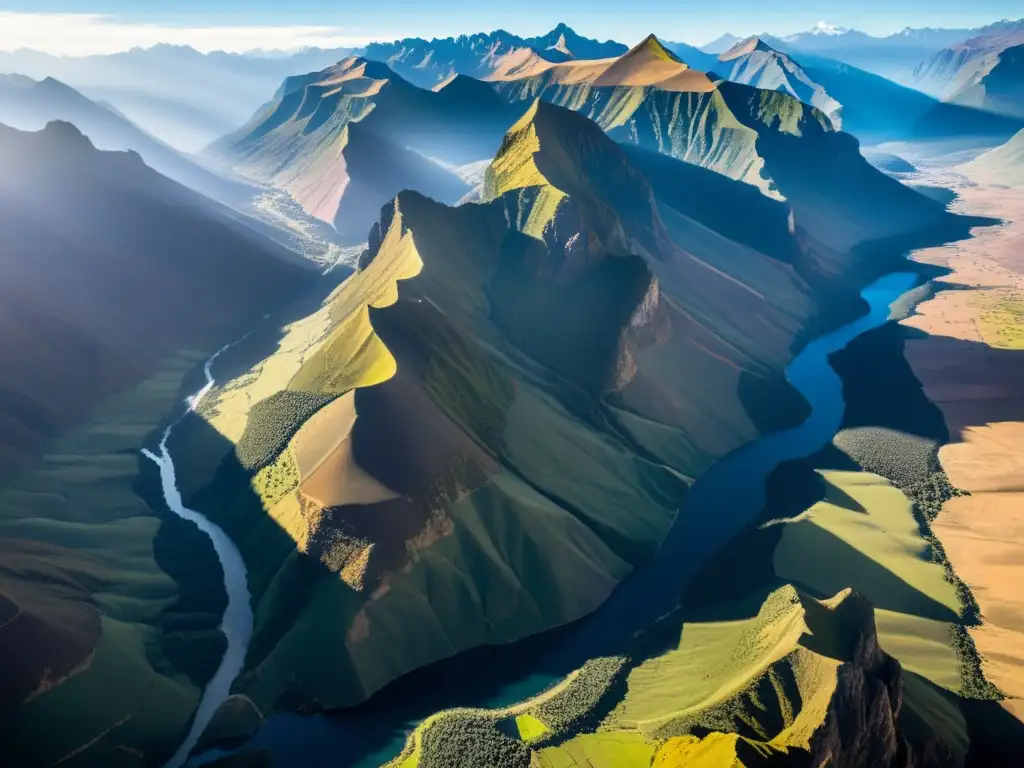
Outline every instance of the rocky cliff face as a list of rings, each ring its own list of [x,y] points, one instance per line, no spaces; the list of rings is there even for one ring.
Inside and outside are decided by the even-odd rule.
[[[810,741],[811,764],[816,768],[857,768],[861,766],[895,766],[900,747],[904,741],[900,725],[903,690],[902,670],[898,662],[883,651],[879,646],[872,605],[859,594],[847,592],[834,610],[834,621],[847,636],[849,656],[837,669],[835,685],[824,722],[814,733]]]

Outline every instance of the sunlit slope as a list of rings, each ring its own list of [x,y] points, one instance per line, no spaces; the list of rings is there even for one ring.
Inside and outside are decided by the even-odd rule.
[[[291,262],[296,258],[224,214],[223,208],[150,170],[134,153],[100,152],[69,123],[52,123],[36,134],[0,129],[0,226],[4,233],[0,270],[0,394],[0,689],[0,716],[4,723],[0,762],[6,765],[140,766],[160,763],[173,752],[223,651],[221,574],[208,540],[196,528],[165,513],[153,488],[153,468],[138,453],[144,442],[175,409],[202,360],[256,323],[264,312],[306,286],[307,273]]]
[[[711,79],[705,74],[689,68],[651,36],[620,58],[557,64],[539,62],[539,66],[518,68],[492,77],[496,90],[510,100],[519,101],[540,98],[587,115],[617,140],[630,141],[768,189],[770,183],[762,174],[763,163],[754,146],[756,134],[742,125],[724,102]]]
[[[840,129],[842,124],[841,115],[842,105],[831,96],[822,85],[814,81],[799,63],[786,54],[776,50],[757,36],[741,41],[720,56],[714,67],[715,73],[731,81],[750,85],[760,89],[780,91],[818,109],[828,115],[834,127]]]
[[[496,90],[511,101],[526,101],[539,98],[583,113],[600,125],[615,140],[665,154],[754,185],[768,195],[786,201],[794,211],[795,226],[828,248],[847,251],[858,243],[916,232],[940,222],[944,214],[942,207],[875,170],[861,157],[855,138],[834,130],[828,116],[787,93],[717,79],[686,67],[652,36],[618,59],[518,67],[492,78]]]
[[[973,107],[998,114],[1024,118],[1024,43],[1004,49],[986,70],[982,70],[975,75],[955,94],[949,100],[954,103]]]
[[[973,161],[963,166],[962,170],[970,177],[984,182],[1013,187],[1024,185],[1024,129],[1008,142],[992,150],[981,155]]]
[[[962,675],[950,632],[961,606],[940,565],[932,561],[906,496],[878,476],[859,472],[826,472],[827,498],[798,517],[749,530],[715,557],[690,583],[678,609],[639,635],[626,656],[590,661],[552,695],[511,707],[509,712],[441,713],[419,729],[399,764],[404,768],[431,768],[459,761],[478,762],[500,745],[518,757],[500,765],[666,767],[671,766],[863,765],[924,764],[963,765],[970,746],[969,729],[957,695]],[[444,742],[430,738],[431,729],[461,736]],[[509,729],[509,713],[514,715],[516,730]]]
[[[873,608],[865,597],[846,588],[830,598],[816,599],[790,585],[722,602],[704,612],[682,611],[669,615],[639,637],[629,656],[591,661],[560,687],[505,711],[453,711],[439,714],[419,727],[402,757],[389,765],[405,768],[435,768],[457,764],[494,764],[512,767],[568,768],[582,764],[602,768],[666,768],[685,765],[713,768],[783,765],[889,765],[902,756],[942,755],[955,765],[966,729],[962,720],[940,718],[950,714],[915,683],[906,680],[898,662],[880,647]],[[930,727],[945,729],[938,738],[922,729],[919,707],[932,707]]]
[[[287,79],[272,102],[244,127],[213,145],[208,152],[253,178],[287,189],[309,213],[336,225],[344,238],[356,243],[364,239],[382,204],[403,189],[413,189],[442,202],[455,203],[470,189],[455,172],[455,167],[491,158],[504,131],[515,118],[515,112],[486,86],[470,78],[454,77],[432,90],[417,88],[393,73],[385,64],[352,57],[324,71]]]
[[[314,700],[328,707],[354,704],[404,672],[482,643],[509,641],[573,619],[593,610],[634,566],[651,556],[670,524],[688,479],[703,472],[714,458],[757,436],[762,424],[797,420],[803,408],[781,379],[795,339],[816,322],[809,286],[783,254],[765,254],[705,227],[682,202],[662,201],[621,148],[583,115],[537,100],[510,130],[486,176],[483,203],[450,208],[407,191],[386,207],[355,273],[319,309],[283,327],[274,352],[211,395],[201,414],[179,428],[174,450],[185,495],[224,526],[243,550],[256,603],[256,631],[239,688],[265,711]],[[752,419],[743,392],[758,391],[771,419]]]

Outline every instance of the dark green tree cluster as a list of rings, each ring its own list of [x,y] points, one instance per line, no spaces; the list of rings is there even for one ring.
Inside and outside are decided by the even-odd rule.
[[[273,394],[252,407],[245,430],[234,451],[241,466],[251,472],[256,472],[273,462],[305,421],[335,398],[336,394],[304,391],[283,390]]]
[[[532,713],[548,727],[556,737],[595,730],[615,704],[624,697],[627,677],[631,667],[626,656],[591,658],[581,669],[579,673],[566,689],[551,699],[539,705]]]
[[[952,485],[944,472],[932,472],[924,479],[912,484],[901,487],[905,494],[914,501],[928,522],[933,521],[938,515],[945,503],[954,497],[970,495],[969,492],[956,488]]]
[[[493,718],[474,714],[449,713],[443,716],[427,728],[422,737],[419,764],[421,768],[529,768],[531,752],[522,741],[508,736],[501,732]]]
[[[834,444],[856,462],[863,470],[885,477],[902,489],[925,480],[937,469],[936,444],[932,439],[908,434],[894,430],[876,427],[860,427],[843,430],[836,435]]]
[[[985,700],[1001,700],[1006,698],[1000,689],[985,678],[981,665],[981,658],[972,637],[966,627],[960,624],[950,624],[951,644],[958,660],[961,680],[961,687],[959,693],[966,698]]]

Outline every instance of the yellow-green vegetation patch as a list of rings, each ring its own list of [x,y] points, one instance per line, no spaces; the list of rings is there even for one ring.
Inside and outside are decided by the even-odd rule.
[[[291,389],[304,389],[337,393],[342,393],[358,387],[371,386],[389,379],[397,372],[394,358],[374,331],[370,322],[368,309],[364,306],[357,309],[338,325],[327,341],[304,361],[298,372],[288,385]]]
[[[743,768],[747,766],[761,765],[764,759],[778,753],[767,745],[746,739],[736,734],[713,732],[702,738],[691,735],[671,738],[660,745],[652,763],[652,768],[679,768],[683,766],[690,768]]]
[[[516,726],[520,739],[528,743],[538,739],[549,733],[549,729],[542,721],[530,714],[522,714],[515,717]]]
[[[685,621],[678,630],[677,647],[642,663],[631,671],[627,680],[628,694],[607,719],[610,726],[635,729],[653,736],[681,735],[696,727],[714,728],[742,716],[743,694],[764,680],[771,665],[790,654],[807,628],[801,605],[793,588],[783,588],[773,593],[761,604],[762,595],[754,595],[729,608],[729,614],[751,617],[727,621]],[[672,624],[669,619],[661,631],[668,631]]]
[[[270,510],[299,484],[299,475],[297,466],[290,450],[285,450],[273,461],[258,472],[251,481],[252,486],[263,502],[265,510]]]
[[[535,763],[540,768],[578,768],[583,765],[592,768],[649,768],[656,748],[639,733],[626,731],[609,731],[597,733],[580,735],[559,746],[546,748],[535,753]]]
[[[1005,349],[1024,349],[1024,295],[1015,289],[995,289],[977,293],[975,300],[981,309],[978,318],[979,329],[985,341],[989,346]]]
[[[625,656],[591,658],[557,694],[547,698],[530,712],[541,720],[555,734],[575,733],[595,729],[608,712],[625,693],[625,679],[629,669],[629,661]]]
[[[799,518],[787,523],[773,559],[777,575],[817,594],[831,594],[849,586],[867,597],[877,609],[879,638],[883,649],[898,657],[904,665],[947,687],[958,679],[958,662],[952,647],[941,648],[938,640],[958,618],[960,603],[941,566],[932,562],[929,545],[922,537],[908,497],[881,477],[870,473],[823,471],[826,482],[843,492],[831,501],[819,502]]]

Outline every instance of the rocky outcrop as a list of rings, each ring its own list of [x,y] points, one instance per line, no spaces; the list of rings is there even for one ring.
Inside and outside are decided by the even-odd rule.
[[[825,721],[812,737],[810,743],[811,763],[814,768],[859,768],[863,766],[894,766],[902,739],[899,720],[903,694],[903,679],[900,663],[884,652],[879,645],[873,607],[863,596],[848,590],[833,599],[838,602],[833,610],[834,633],[848,646],[849,658],[840,665],[836,674],[836,686],[829,705]],[[814,605],[808,617],[819,607]]]

